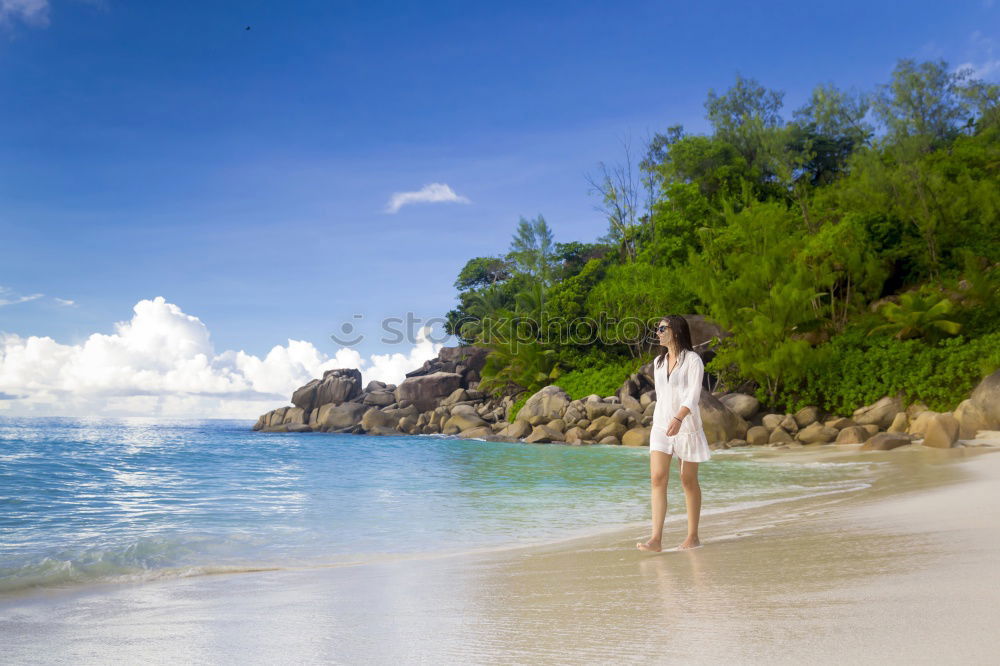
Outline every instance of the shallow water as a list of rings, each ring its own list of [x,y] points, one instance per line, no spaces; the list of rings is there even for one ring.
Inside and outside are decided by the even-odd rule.
[[[648,450],[608,446],[581,447],[490,442],[439,436],[376,436],[312,433],[255,433],[251,421],[219,420],[166,421],[146,419],[0,418],[0,595],[31,587],[178,576],[217,571],[332,564],[550,542],[648,520]],[[802,496],[868,487],[879,462],[790,463],[751,457],[745,450],[718,451],[700,470],[704,515]],[[683,520],[683,497],[675,472],[669,490],[671,520]]]

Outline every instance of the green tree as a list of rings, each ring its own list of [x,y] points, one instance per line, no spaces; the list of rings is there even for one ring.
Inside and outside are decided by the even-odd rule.
[[[510,278],[512,274],[509,262],[499,257],[476,257],[468,261],[462,269],[453,286],[460,291],[485,287]]]
[[[874,104],[874,109],[886,129],[890,142],[898,144],[915,142],[915,146],[925,151],[941,145],[955,138],[974,115],[963,85],[969,75],[969,71],[951,72],[945,60],[918,62],[912,59],[900,59],[894,69],[890,82],[880,86]]]
[[[516,271],[527,275],[540,282],[546,287],[551,285],[557,269],[557,262],[554,253],[553,233],[541,214],[531,221],[521,217],[506,258],[512,262]]]
[[[763,389],[763,397],[772,402],[786,381],[795,381],[802,374],[811,346],[801,334],[815,328],[818,317],[816,301],[822,295],[807,269],[796,257],[805,237],[801,221],[786,205],[776,202],[754,204],[736,213],[731,207],[726,212],[726,226],[705,232],[705,252],[691,257],[689,270],[685,275],[689,287],[707,307],[709,317],[734,334],[721,342],[712,366],[723,370],[731,368],[741,377],[753,380]]]
[[[764,88],[759,82],[738,75],[735,84],[722,95],[717,95],[713,90],[709,91],[705,104],[707,116],[715,131],[715,137],[734,146],[749,166],[760,168],[767,141],[766,135],[772,130],[779,128],[782,124],[780,113],[783,104],[784,92]]]

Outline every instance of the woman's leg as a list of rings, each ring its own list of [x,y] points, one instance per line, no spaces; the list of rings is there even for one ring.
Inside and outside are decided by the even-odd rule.
[[[700,545],[698,532],[701,504],[701,491],[698,479],[698,463],[681,460],[680,468],[681,483],[685,496],[688,525],[687,539],[678,547],[681,549],[692,548]]]
[[[666,495],[669,472],[672,456],[661,451],[650,450],[650,468],[652,523],[652,538],[646,542],[636,544],[640,550],[657,552],[661,550],[662,534],[667,508],[667,499]]]

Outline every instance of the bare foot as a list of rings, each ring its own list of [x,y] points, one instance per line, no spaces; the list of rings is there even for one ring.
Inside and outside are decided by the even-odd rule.
[[[636,546],[639,550],[643,551],[652,552],[661,552],[661,541],[651,539],[644,543],[637,543]]]
[[[677,547],[677,550],[681,550],[688,549],[697,548],[701,546],[700,541],[697,537],[688,537],[681,545]]]

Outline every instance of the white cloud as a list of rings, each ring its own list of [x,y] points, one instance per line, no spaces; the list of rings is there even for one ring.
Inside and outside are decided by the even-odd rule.
[[[0,0],[0,25],[19,19],[28,25],[44,26],[48,25],[49,0]]]
[[[11,289],[0,285],[0,307],[35,300],[44,296],[44,294],[38,293],[25,296],[19,296]]]
[[[427,360],[435,357],[443,345],[429,341],[426,337],[430,331],[430,327],[423,327],[416,333],[417,343],[408,354],[397,353],[381,355],[375,354],[371,355],[372,365],[368,373],[371,377],[387,383],[398,384],[405,380],[405,374],[419,367]]]
[[[66,306],[74,306],[76,305],[75,301],[68,299],[64,299],[56,297],[53,297],[56,302],[61,305]]]
[[[1000,59],[994,59],[976,63],[968,62],[962,64],[955,68],[955,71],[970,70],[970,79],[987,79],[992,75],[996,73],[1000,73]]]
[[[386,213],[395,213],[405,205],[416,203],[433,203],[444,202],[471,203],[469,199],[454,192],[446,183],[431,183],[414,192],[399,192],[392,194],[386,208]]]
[[[115,323],[115,334],[94,333],[79,345],[65,345],[45,336],[22,336],[0,332],[0,411],[10,414],[37,416],[127,415],[253,418],[266,411],[287,404],[293,391],[330,368],[352,367],[361,370],[364,386],[371,378],[398,384],[406,373],[436,355],[442,345],[428,342],[423,328],[410,354],[373,355],[368,362],[355,350],[341,347],[331,358],[306,341],[288,339],[288,345],[273,347],[263,359],[232,349],[215,354],[206,325],[161,297],[136,303],[131,321]]]
[[[996,45],[994,40],[977,30],[970,35],[968,53],[970,60],[956,67],[955,71],[969,70],[973,79],[988,79],[992,76],[1000,73],[1000,58],[995,57]]]

